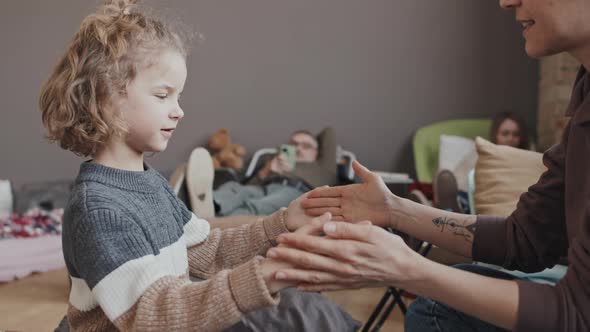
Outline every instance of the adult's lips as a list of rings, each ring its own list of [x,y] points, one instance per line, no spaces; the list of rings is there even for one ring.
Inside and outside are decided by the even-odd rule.
[[[533,20],[526,20],[522,19],[524,20],[518,20],[518,23],[520,23],[524,30],[527,30],[531,28],[535,23],[535,21]]]

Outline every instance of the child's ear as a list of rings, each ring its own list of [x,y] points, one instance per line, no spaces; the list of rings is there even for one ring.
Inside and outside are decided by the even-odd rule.
[[[123,96],[115,94],[109,98],[104,103],[103,108],[106,114],[108,114],[112,116],[116,116],[118,114],[124,113],[124,112],[127,107],[127,100],[126,96]]]

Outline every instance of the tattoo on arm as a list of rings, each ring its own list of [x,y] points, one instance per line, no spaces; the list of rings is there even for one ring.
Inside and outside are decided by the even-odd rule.
[[[461,237],[465,240],[469,242],[473,242],[474,235],[476,228],[476,223],[471,221],[467,219],[461,222],[456,219],[443,216],[431,220],[435,227],[439,228],[441,232],[447,231],[451,232],[455,235]]]

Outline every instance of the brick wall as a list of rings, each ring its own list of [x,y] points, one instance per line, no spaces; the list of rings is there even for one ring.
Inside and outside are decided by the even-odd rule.
[[[543,151],[559,141],[563,129],[568,120],[564,116],[571,94],[572,86],[574,81],[580,64],[572,57],[565,53],[553,56],[545,58],[540,61],[540,72],[537,133],[538,135],[537,150]]]

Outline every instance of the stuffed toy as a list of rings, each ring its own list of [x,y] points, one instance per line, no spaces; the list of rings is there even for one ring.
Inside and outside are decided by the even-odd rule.
[[[240,172],[243,165],[243,159],[246,154],[246,149],[241,145],[232,143],[232,141],[228,129],[224,128],[221,128],[209,138],[208,145],[213,160],[214,168],[222,168],[220,167],[230,168]]]

